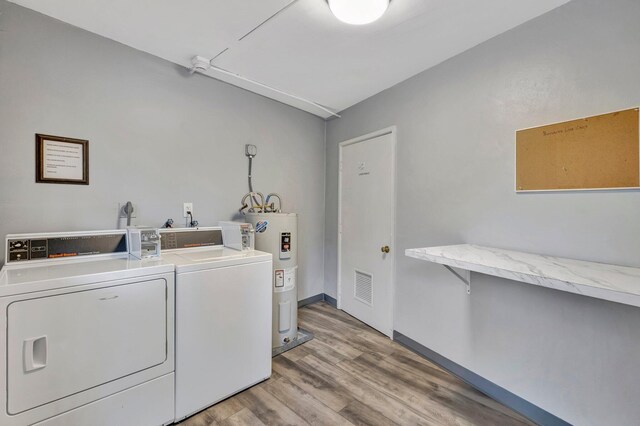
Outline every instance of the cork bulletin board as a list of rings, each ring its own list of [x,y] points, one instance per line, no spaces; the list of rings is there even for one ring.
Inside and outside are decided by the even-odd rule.
[[[640,153],[639,108],[626,110],[516,131],[516,192],[536,191],[606,189],[633,189],[640,188]]]

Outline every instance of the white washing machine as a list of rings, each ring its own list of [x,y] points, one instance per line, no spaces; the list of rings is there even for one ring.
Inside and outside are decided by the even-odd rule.
[[[251,250],[237,250],[224,247],[220,227],[209,228],[171,229],[161,230],[162,257],[164,261],[175,265],[176,281],[176,373],[175,420],[178,421],[270,377],[271,373],[271,333],[272,297],[271,284],[272,254]]]
[[[7,256],[0,275],[0,340],[4,343],[0,352],[0,400],[1,404],[0,425],[156,425],[172,423],[174,415],[174,267],[159,260],[132,260],[128,255],[124,230],[76,233],[8,235],[6,243]]]

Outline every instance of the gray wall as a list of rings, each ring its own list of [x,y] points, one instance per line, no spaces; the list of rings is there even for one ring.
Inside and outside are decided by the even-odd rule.
[[[244,155],[244,144],[253,143],[259,147],[254,170],[255,189],[266,192],[277,191],[283,195],[286,209],[300,214],[300,299],[323,292],[324,156],[324,121],[314,116],[200,75],[189,76],[184,70],[168,62],[15,5],[0,1],[0,236],[9,233],[70,230],[111,229],[117,226],[117,203],[131,199],[140,208],[134,223],[160,226],[170,216],[183,226],[182,202],[193,202],[196,219],[204,226],[230,219],[239,206],[241,197],[247,190],[247,161]],[[35,184],[35,132],[90,140],[90,186]]]
[[[396,124],[398,129],[397,259],[395,329],[433,350],[560,417],[575,424],[637,424],[640,420],[640,368],[637,361],[640,353],[640,309],[473,273],[471,296],[467,296],[464,286],[440,266],[403,257],[406,248],[463,243],[471,243],[622,265],[640,266],[640,191],[618,191],[518,194],[514,192],[514,130],[640,105],[640,3],[636,0],[575,0],[562,7],[495,38],[344,111],[343,118],[328,122],[325,257],[326,293],[336,297],[336,267],[338,142]]]

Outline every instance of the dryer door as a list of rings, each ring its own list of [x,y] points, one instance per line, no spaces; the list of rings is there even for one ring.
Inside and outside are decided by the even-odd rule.
[[[8,409],[9,414],[16,414],[162,363],[167,357],[166,291],[168,283],[163,278],[149,281],[19,301],[9,304],[7,313]]]

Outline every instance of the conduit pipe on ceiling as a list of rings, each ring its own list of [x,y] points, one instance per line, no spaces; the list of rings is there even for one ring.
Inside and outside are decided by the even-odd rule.
[[[227,70],[214,65],[213,61],[230,49],[227,47],[213,58],[209,59],[201,56],[194,56],[191,61],[193,65],[188,69],[191,74],[199,72],[209,76],[206,71],[213,70],[222,74],[233,77],[246,82],[299,101],[315,107],[337,118],[341,118],[341,116],[332,110],[318,103],[287,92]],[[241,37],[238,41],[241,41],[268,22],[286,10],[299,0],[291,0],[290,2]]]
[[[337,118],[341,118],[341,116],[335,112],[328,108],[316,102],[308,100],[299,96],[291,94],[281,90],[268,85],[249,78],[245,77],[241,75],[224,69],[213,65],[212,64],[210,69],[223,74],[234,77],[241,80],[258,86],[299,101],[306,103],[322,110]]]
[[[212,70],[228,76],[230,76],[268,90],[302,102],[315,107],[337,118],[341,118],[340,115],[328,108],[316,102],[308,100],[299,96],[288,93],[284,91],[241,75],[213,65],[205,58],[201,56],[194,56],[192,59],[192,67],[189,68],[189,72],[192,74],[196,72],[202,73],[209,76],[206,72]]]

